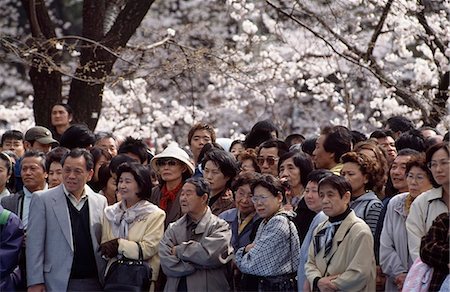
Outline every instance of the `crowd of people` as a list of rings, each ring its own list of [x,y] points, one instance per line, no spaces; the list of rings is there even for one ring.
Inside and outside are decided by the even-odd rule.
[[[213,125],[205,123],[195,124],[189,132],[186,147],[172,143],[156,156],[142,140],[130,137],[118,139],[111,133],[93,133],[83,124],[71,124],[73,113],[67,104],[57,104],[52,109],[52,129],[36,125],[26,131],[8,130],[1,136],[0,170],[0,291],[341,291],[449,291],[449,134],[442,135],[429,126],[417,129],[409,119],[398,116],[387,119],[384,128],[368,133],[352,131],[343,126],[328,126],[320,129],[320,136],[307,138],[299,133],[290,134],[283,140],[279,130],[269,119],[256,123],[243,141],[236,140],[227,145],[218,143]]]

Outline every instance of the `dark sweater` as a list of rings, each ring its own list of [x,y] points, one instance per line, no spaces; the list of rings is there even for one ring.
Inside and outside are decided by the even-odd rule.
[[[76,209],[67,197],[67,203],[69,211],[72,231],[72,236],[74,247],[74,254],[70,278],[74,279],[93,278],[97,278],[97,270],[92,239],[90,232],[89,215],[89,206],[87,200],[80,211]]]

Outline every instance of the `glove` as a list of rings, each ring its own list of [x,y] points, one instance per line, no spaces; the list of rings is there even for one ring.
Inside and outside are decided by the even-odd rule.
[[[99,248],[100,248],[101,254],[109,258],[112,258],[118,255],[118,246],[119,248],[118,238],[102,243]]]

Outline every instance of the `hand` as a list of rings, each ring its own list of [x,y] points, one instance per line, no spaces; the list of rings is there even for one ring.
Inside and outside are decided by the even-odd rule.
[[[397,275],[394,280],[395,285],[396,284],[398,291],[401,291],[407,275],[407,273],[402,273],[398,275]]]
[[[172,255],[176,255],[176,245],[171,248],[171,253]]]
[[[303,287],[303,291],[305,292],[309,292],[311,291],[311,287],[309,281],[306,279],[305,279]]]
[[[332,292],[337,291],[337,287],[332,283],[332,280],[336,279],[338,276],[339,275],[334,275],[332,276],[324,277],[319,280],[317,284],[320,291],[323,292]]]
[[[248,244],[245,248],[245,252],[249,252],[249,250],[253,248],[255,245],[254,243],[250,243],[252,244]]]
[[[33,285],[29,287],[28,287],[27,291],[30,292],[44,292],[46,291],[45,286],[45,284],[35,284],[37,285]]]
[[[99,248],[100,248],[101,254],[104,255],[109,258],[113,258],[113,257],[117,256],[118,252],[119,243],[118,242],[118,238],[102,243]]]

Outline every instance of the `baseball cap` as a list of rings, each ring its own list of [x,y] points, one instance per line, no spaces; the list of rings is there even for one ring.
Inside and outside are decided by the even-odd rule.
[[[53,139],[52,134],[50,130],[44,127],[40,126],[36,126],[31,128],[25,133],[24,140],[27,141],[36,141],[42,144],[59,144],[58,140]]]

